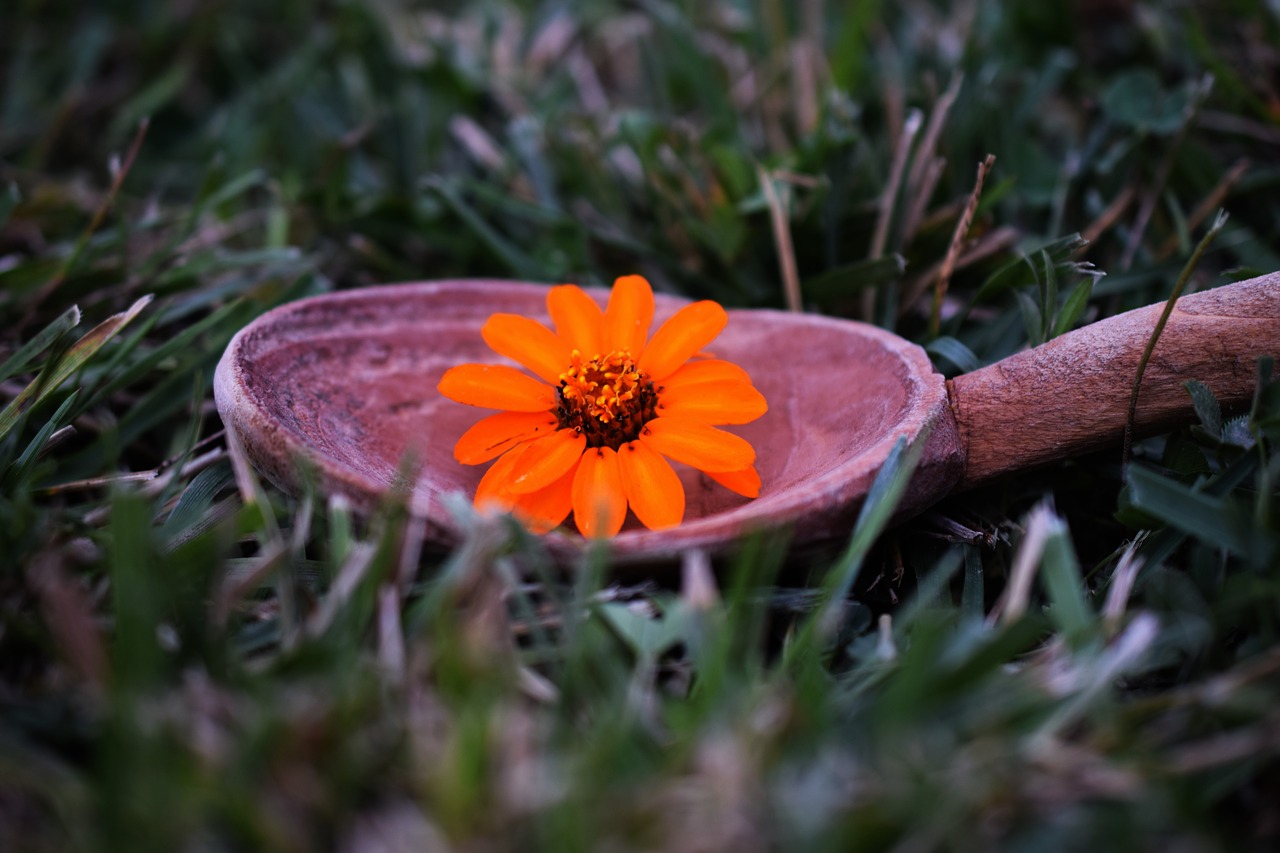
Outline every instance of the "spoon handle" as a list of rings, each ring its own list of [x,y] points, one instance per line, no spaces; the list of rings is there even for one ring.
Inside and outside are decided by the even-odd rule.
[[[1139,361],[1165,305],[1160,303],[1102,320],[948,382],[948,393],[967,461],[960,488],[973,486],[1006,473],[1120,443]],[[1280,272],[1182,297],[1177,303],[1157,343],[1143,377],[1135,418],[1135,435],[1154,434],[1190,420],[1194,413],[1184,382],[1193,378],[1206,384],[1225,407],[1239,407],[1250,402],[1256,383],[1256,358],[1266,355],[1280,356],[1280,276]]]

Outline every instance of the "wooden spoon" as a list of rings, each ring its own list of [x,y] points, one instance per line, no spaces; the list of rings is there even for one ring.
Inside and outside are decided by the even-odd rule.
[[[1012,472],[1120,442],[1134,377],[1163,303],[1113,317],[946,382],[919,347],[871,325],[803,314],[737,309],[711,350],[745,367],[771,406],[766,416],[734,430],[756,446],[763,487],[758,500],[739,498],[690,468],[679,471],[688,496],[685,522],[674,530],[648,531],[632,519],[612,543],[615,555],[631,558],[662,556],[691,547],[723,548],[750,529],[790,525],[798,541],[845,534],[879,469],[900,437],[912,442],[929,428],[922,459],[903,502],[907,512],[921,509],[957,488],[967,488]],[[298,489],[300,461],[307,460],[322,490],[344,494],[367,510],[399,483],[406,455],[420,463],[410,474],[412,510],[427,520],[430,535],[448,542],[460,531],[440,499],[452,490],[472,494],[484,468],[459,465],[451,453],[458,436],[486,412],[442,399],[435,387],[446,368],[464,362],[504,362],[481,341],[480,326],[495,311],[515,312],[547,322],[544,286],[513,282],[464,280],[386,286],[314,297],[280,307],[255,320],[232,340],[215,373],[215,398],[224,423],[257,467],[282,488]],[[1174,309],[1146,371],[1134,422],[1139,435],[1167,429],[1192,415],[1184,381],[1195,378],[1207,384],[1225,406],[1246,403],[1254,391],[1257,357],[1280,354],[1280,272],[1182,298]],[[561,551],[581,548],[581,537],[560,531],[547,537]],[[655,327],[685,301],[659,295]]]

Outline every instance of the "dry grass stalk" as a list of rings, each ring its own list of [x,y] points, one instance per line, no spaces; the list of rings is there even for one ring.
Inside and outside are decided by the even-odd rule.
[[[1045,547],[1049,537],[1061,524],[1044,502],[1033,507],[1027,519],[1025,533],[1016,553],[1007,586],[989,613],[988,624],[993,625],[997,623],[1009,624],[1016,621],[1024,615],[1029,603],[1033,581],[1041,564]]]
[[[817,129],[820,119],[820,98],[819,75],[822,62],[819,44],[802,38],[794,43],[791,50],[791,86],[796,132],[802,137],[809,136]]]
[[[959,256],[955,261],[953,271],[963,269],[979,261],[1007,250],[1016,245],[1021,235],[1017,229],[1010,226],[1002,226],[985,234]],[[904,287],[904,297],[899,308],[899,316],[906,316],[926,293],[931,283],[937,280],[943,261],[938,261],[910,280]]]
[[[1252,759],[1256,760],[1280,753],[1280,714],[1273,714],[1261,724],[1246,729],[1209,737],[1182,747],[1173,752],[1166,764],[1166,771],[1178,775],[1182,775],[1206,771],[1227,764]]]
[[[1280,129],[1240,116],[1218,111],[1202,111],[1198,117],[1197,126],[1203,128],[1229,134],[1242,136],[1270,145],[1280,146]]]
[[[937,281],[931,318],[931,332],[936,336],[939,330],[942,304],[952,274],[978,206],[983,185],[987,174],[994,164],[995,156],[989,153],[978,167],[974,187],[959,220],[941,267]]]
[[[1221,207],[1227,196],[1247,171],[1251,164],[1247,158],[1241,158],[1235,162],[1214,188],[1193,211],[1186,221],[1187,230],[1192,231],[1208,219],[1209,215]],[[1156,252],[1156,261],[1164,261],[1177,250],[1179,242],[1176,235],[1170,235]]]
[[[758,165],[757,172],[766,201],[770,211],[771,221],[788,311],[802,312],[802,302],[798,269],[794,251],[786,209],[774,183],[774,176]]]
[[[709,555],[704,549],[691,549],[682,555],[681,566],[682,574],[681,597],[688,606],[695,610],[708,610],[715,607],[719,602],[720,598]]]
[[[350,553],[320,606],[306,622],[306,633],[312,637],[320,637],[325,634],[342,608],[346,605],[361,583],[373,562],[377,547],[370,543],[362,542],[353,545]]]
[[[1112,635],[1118,633],[1125,610],[1139,571],[1144,563],[1143,559],[1136,556],[1141,540],[1134,540],[1125,550],[1113,574],[1110,586],[1103,610],[1104,618],[1108,631]]]
[[[262,586],[266,579],[280,567],[289,552],[282,540],[267,544],[247,569],[226,574],[215,598],[212,609],[212,620],[215,626],[222,627],[226,625],[233,607],[250,592]]]
[[[957,73],[945,91],[939,98],[931,112],[906,181],[906,194],[912,201],[904,221],[902,243],[906,244],[914,236],[923,217],[925,209],[945,168],[946,158],[934,155],[942,131],[962,85],[964,77],[963,73]]]
[[[1087,243],[1094,243],[1106,232],[1111,229],[1132,203],[1137,193],[1135,185],[1129,184],[1111,202],[1081,233],[1082,239]]]
[[[585,110],[592,115],[605,115],[610,109],[609,98],[596,68],[592,63],[581,46],[575,46],[567,56],[566,67],[574,83],[580,102]]]
[[[917,110],[911,110],[904,119],[895,150],[889,176],[879,201],[879,212],[869,252],[870,259],[877,259],[883,256],[899,190],[906,164],[922,121],[922,114]],[[875,291],[869,287],[863,294],[862,314],[864,319],[871,320],[874,313]]]
[[[399,592],[395,583],[383,583],[378,592],[377,611],[378,663],[382,671],[393,684],[400,684],[404,677],[406,662],[406,653],[403,628],[401,622],[401,602]]]
[[[487,131],[482,128],[477,122],[468,116],[459,114],[450,119],[449,133],[477,164],[492,171],[501,173],[507,168],[508,162],[506,154]]]
[[[918,186],[910,192],[911,204],[904,219],[903,234],[903,243],[909,242],[919,232],[921,224],[925,217],[925,210],[945,169],[946,161],[943,157],[929,157]]]

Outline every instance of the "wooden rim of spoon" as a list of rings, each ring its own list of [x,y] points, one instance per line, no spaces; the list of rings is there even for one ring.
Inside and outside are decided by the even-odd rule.
[[[1164,306],[1160,303],[1103,320],[948,382],[935,371],[923,349],[875,326],[814,315],[731,309],[728,328],[709,349],[745,368],[771,404],[769,413],[750,425],[730,428],[755,444],[763,485],[757,500],[740,499],[692,469],[680,469],[687,496],[686,522],[674,529],[650,532],[631,519],[610,546],[624,560],[661,557],[694,547],[722,550],[752,530],[789,525],[797,542],[845,534],[877,473],[899,438],[911,442],[928,433],[921,459],[901,505],[905,513],[922,509],[949,493],[1019,470],[1120,443],[1137,366]],[[504,362],[483,344],[479,328],[494,311],[516,312],[547,322],[544,285],[505,281],[457,280],[376,287],[303,299],[266,313],[236,334],[216,369],[215,397],[223,422],[257,468],[285,490],[298,490],[308,468],[322,491],[346,495],[359,509],[371,509],[393,489],[403,488],[434,539],[454,541],[462,530],[441,499],[448,492],[471,494],[486,466],[462,466],[452,458],[453,442],[486,412],[446,400],[434,389],[445,369],[462,362]],[[1183,383],[1193,378],[1205,383],[1225,406],[1242,406],[1254,393],[1257,357],[1280,354],[1280,272],[1184,297],[1176,304],[1146,370],[1135,416],[1135,434],[1150,434],[1186,421],[1194,411]],[[546,539],[557,551],[573,553],[585,544],[575,533],[553,532]],[[659,295],[655,326],[686,302]]]

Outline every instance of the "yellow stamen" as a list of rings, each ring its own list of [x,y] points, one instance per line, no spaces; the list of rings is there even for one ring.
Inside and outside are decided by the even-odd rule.
[[[643,424],[655,416],[656,391],[645,375],[636,368],[633,357],[627,350],[617,350],[585,359],[580,351],[574,350],[567,370],[560,374],[559,392],[561,403],[558,413],[562,427],[578,430],[588,435],[588,446],[616,448],[635,438]]]

